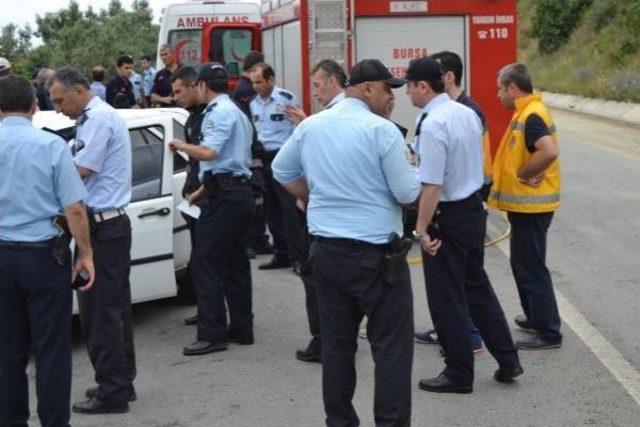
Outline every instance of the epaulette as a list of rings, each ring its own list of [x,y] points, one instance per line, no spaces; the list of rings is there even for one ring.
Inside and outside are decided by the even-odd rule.
[[[209,112],[216,106],[217,106],[217,102],[214,103],[210,105],[206,107],[208,108],[205,109],[203,114],[205,114]]]
[[[277,93],[280,95],[288,99],[289,100],[293,100],[294,96],[293,94],[289,92],[284,90],[281,90]]]

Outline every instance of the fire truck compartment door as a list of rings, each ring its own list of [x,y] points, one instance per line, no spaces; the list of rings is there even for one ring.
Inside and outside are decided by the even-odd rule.
[[[462,57],[466,74],[467,52],[466,18],[462,16],[423,16],[419,17],[360,17],[355,20],[355,56],[356,62],[363,59],[374,58],[380,59],[396,77],[404,77],[407,65],[411,59],[445,50],[454,52]],[[407,88],[403,87],[395,90],[396,103],[392,119],[410,130],[409,136],[413,137],[416,117],[420,110],[412,106],[409,98],[405,92]],[[462,82],[463,87],[467,87],[468,79],[466,75]]]

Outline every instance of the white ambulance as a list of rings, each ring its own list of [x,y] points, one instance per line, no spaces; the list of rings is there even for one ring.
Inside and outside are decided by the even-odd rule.
[[[212,60],[224,64],[232,79],[239,76],[244,57],[250,50],[260,50],[260,42],[259,31],[261,19],[259,5],[254,1],[209,1],[195,0],[181,3],[170,4],[163,10],[158,47],[167,44],[172,46],[179,65],[196,66]],[[158,57],[158,67],[162,68],[162,63]]]

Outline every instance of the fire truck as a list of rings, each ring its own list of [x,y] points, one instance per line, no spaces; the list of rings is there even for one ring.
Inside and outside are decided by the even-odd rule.
[[[192,66],[211,61],[215,61],[224,64],[231,78],[232,88],[240,74],[244,57],[250,50],[260,50],[260,26],[261,20],[259,6],[255,1],[208,1],[196,0],[168,5],[163,11],[158,46],[166,44],[172,46],[178,64]],[[158,65],[162,64],[158,54]]]
[[[348,70],[358,61],[368,58],[379,58],[395,76],[403,77],[410,60],[444,50],[452,51],[460,55],[465,65],[465,74],[462,85],[481,106],[486,114],[494,152],[510,115],[501,108],[496,96],[496,75],[502,66],[516,61],[516,0],[425,0],[421,1],[369,0],[262,0],[261,7],[262,27],[262,47],[266,61],[275,67],[277,84],[299,95],[307,112],[317,111],[319,107],[312,102],[309,70],[319,59],[330,58],[336,60]],[[401,87],[396,94],[396,106],[392,119],[407,128],[413,129],[417,112]]]

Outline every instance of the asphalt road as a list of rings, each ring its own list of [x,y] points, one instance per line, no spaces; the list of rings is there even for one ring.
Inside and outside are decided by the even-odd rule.
[[[640,426],[640,404],[633,396],[633,390],[639,390],[640,351],[640,305],[638,253],[640,249],[640,130],[559,111],[554,114],[560,131],[563,175],[563,202],[550,231],[548,258],[557,289],[564,296],[565,339],[563,349],[520,353],[525,372],[513,386],[496,383],[491,376],[497,365],[486,351],[476,357],[476,381],[472,395],[436,395],[422,392],[415,385],[413,397],[413,426],[577,426],[581,425]],[[254,301],[256,345],[248,347],[232,345],[228,351],[189,359],[181,354],[182,347],[194,340],[195,328],[184,326],[182,320],[194,312],[194,308],[169,300],[139,305],[134,310],[138,367],[136,386],[139,400],[131,405],[131,412],[123,415],[93,416],[72,415],[73,426],[322,426],[324,418],[321,396],[321,366],[299,362],[293,356],[296,348],[303,347],[308,340],[302,283],[290,271],[254,272]],[[486,266],[509,320],[520,312],[504,245],[487,249]],[[358,354],[358,386],[354,402],[364,426],[372,426],[373,367],[367,342],[361,339]],[[80,338],[76,338],[74,349],[73,399],[78,400],[92,383],[93,374]],[[444,365],[435,347],[415,345],[414,380],[438,374]],[[411,265],[417,330],[429,325],[421,265]],[[498,215],[491,215],[493,233],[505,228]],[[32,408],[35,415],[35,395],[31,381]],[[620,363],[630,368],[620,377]],[[515,339],[524,333],[513,329]]]

